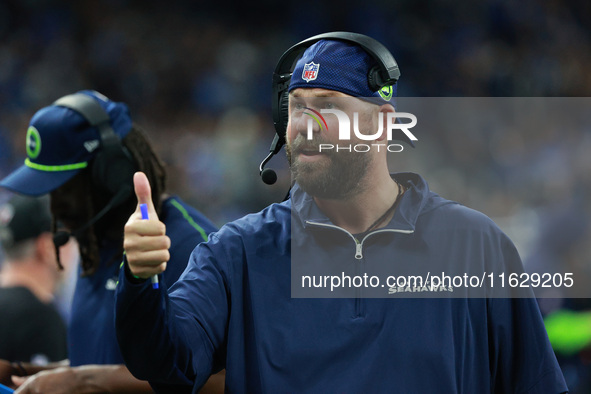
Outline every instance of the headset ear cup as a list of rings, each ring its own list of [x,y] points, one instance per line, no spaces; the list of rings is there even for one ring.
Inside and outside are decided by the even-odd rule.
[[[285,134],[286,134],[289,117],[289,93],[287,89],[280,93],[279,103],[280,121],[282,133],[283,134],[279,135],[281,145],[285,144]]]
[[[373,66],[370,70],[368,74],[368,84],[370,88],[371,91],[375,92],[379,90],[382,86],[381,83],[381,78],[379,74],[380,70],[378,66]]]
[[[98,152],[93,161],[92,170],[93,183],[113,195],[117,193],[122,187],[131,187],[133,180],[133,175],[136,171],[137,166],[129,153],[123,145],[115,146],[105,147]]]

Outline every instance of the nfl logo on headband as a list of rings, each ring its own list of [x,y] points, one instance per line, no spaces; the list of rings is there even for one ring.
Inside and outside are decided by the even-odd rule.
[[[304,80],[307,82],[314,80],[316,80],[318,75],[319,66],[320,65],[313,62],[310,62],[305,64],[303,69],[302,78]]]

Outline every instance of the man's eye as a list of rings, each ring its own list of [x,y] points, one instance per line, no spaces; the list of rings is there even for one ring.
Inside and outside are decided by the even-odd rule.
[[[292,107],[296,110],[300,110],[304,109],[304,105],[302,103],[296,102],[294,103],[293,103]]]
[[[332,109],[336,108],[336,105],[332,102],[325,102],[323,106],[326,109]]]

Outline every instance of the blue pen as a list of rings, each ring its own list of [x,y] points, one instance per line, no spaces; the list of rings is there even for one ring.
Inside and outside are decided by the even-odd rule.
[[[148,220],[149,218],[147,204],[140,204],[140,208],[141,212],[142,220]],[[153,289],[158,289],[159,287],[159,283],[158,276],[154,274],[151,278],[151,281]]]
[[[6,394],[13,393],[14,391],[14,390],[2,384],[0,384],[0,394]]]

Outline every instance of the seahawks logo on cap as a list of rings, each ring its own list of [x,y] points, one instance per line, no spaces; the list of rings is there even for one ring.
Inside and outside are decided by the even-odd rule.
[[[388,101],[392,98],[393,94],[393,89],[392,85],[387,85],[389,86],[385,86],[379,89],[378,93],[384,100]]]
[[[313,62],[310,62],[305,64],[303,69],[302,78],[304,81],[309,82],[317,79],[320,64],[317,64]]]
[[[30,126],[27,131],[26,142],[26,150],[27,154],[30,159],[34,159],[38,157],[40,153],[41,149],[41,140],[40,135],[38,131],[34,126]]]

